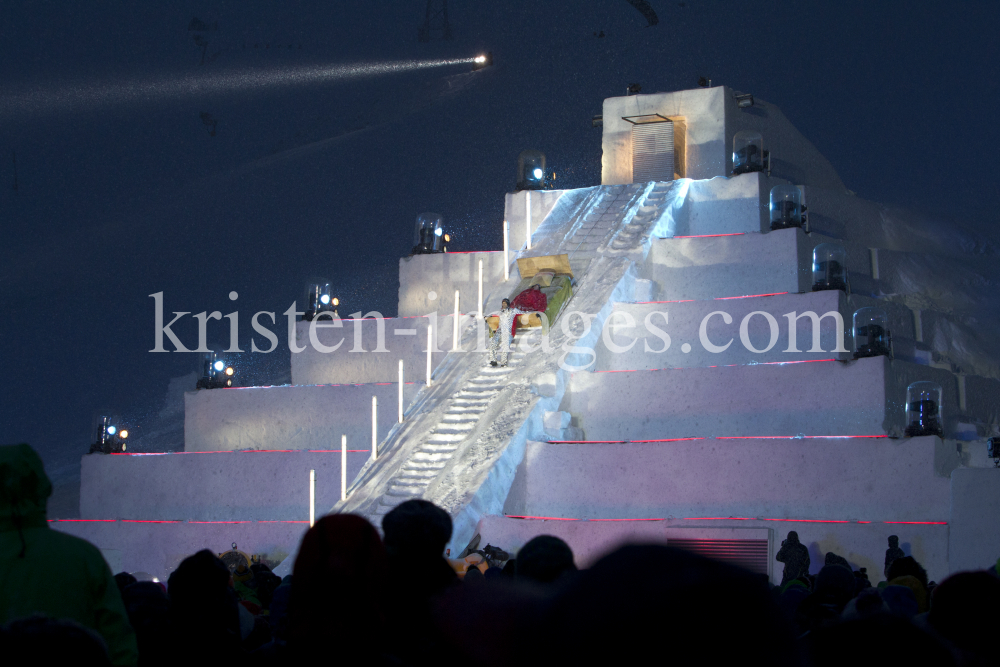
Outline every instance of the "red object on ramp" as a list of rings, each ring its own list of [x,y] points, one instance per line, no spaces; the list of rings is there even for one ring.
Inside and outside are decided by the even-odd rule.
[[[516,296],[511,306],[522,310],[536,312],[544,312],[547,307],[547,296],[543,293],[538,285],[534,285],[523,291]]]

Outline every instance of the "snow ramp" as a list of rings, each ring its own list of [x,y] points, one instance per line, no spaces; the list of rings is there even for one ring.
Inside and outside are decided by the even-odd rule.
[[[559,438],[566,433],[569,415],[558,412],[569,372],[586,366],[593,360],[593,349],[614,301],[631,301],[636,277],[635,263],[646,257],[650,229],[671,211],[684,186],[675,182],[601,186],[575,191],[565,205],[557,205],[533,235],[532,250],[522,250],[518,257],[568,254],[576,282],[573,296],[546,337],[538,330],[518,334],[508,367],[490,367],[485,352],[483,326],[475,315],[461,333],[461,350],[451,351],[434,372],[431,386],[421,389],[403,418],[378,447],[378,457],[364,466],[348,490],[347,499],[336,504],[330,512],[356,513],[381,526],[381,517],[405,500],[422,498],[444,508],[454,520],[451,553],[458,553],[471,539],[481,516],[500,513],[528,441]],[[511,287],[513,279],[497,284],[486,303],[498,301]]]

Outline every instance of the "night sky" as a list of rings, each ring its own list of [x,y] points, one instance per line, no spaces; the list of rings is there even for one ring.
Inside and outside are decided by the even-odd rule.
[[[774,103],[835,166],[846,185],[861,197],[931,213],[945,227],[955,220],[996,237],[997,182],[997,3],[648,1],[660,18],[654,27],[625,0],[451,0],[448,5],[453,40],[418,43],[426,0],[106,3],[19,2],[0,10],[0,442],[30,442],[40,451],[58,487],[53,514],[71,515],[80,455],[86,453],[96,412],[111,411],[131,425],[140,451],[164,406],[169,381],[196,371],[198,354],[153,354],[153,292],[164,292],[167,311],[240,311],[242,347],[249,350],[251,314],[261,310],[283,313],[313,276],[330,278],[342,300],[341,315],[361,310],[395,315],[398,258],[410,251],[415,215],[427,210],[442,213],[459,250],[500,249],[503,194],[513,189],[517,154],[526,147],[544,150],[562,188],[600,183],[600,130],[590,126],[605,97],[623,95],[627,84],[638,82],[646,93],[694,88],[700,75]],[[496,66],[474,73],[465,64],[328,81],[290,83],[282,73],[358,64],[468,58],[492,50]],[[283,317],[275,328],[283,345],[272,354],[245,354],[238,365],[243,385],[289,381]],[[210,325],[209,346],[228,345],[228,321]],[[197,338],[191,317],[174,331],[193,349]],[[212,87],[223,76],[243,77],[246,89]],[[182,447],[150,436],[147,447]],[[189,30],[194,18],[215,29]],[[170,88],[178,80],[202,84]]]

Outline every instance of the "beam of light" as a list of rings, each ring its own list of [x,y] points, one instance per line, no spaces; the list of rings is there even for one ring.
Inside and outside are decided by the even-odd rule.
[[[357,63],[346,65],[314,65],[279,69],[234,71],[158,78],[92,83],[55,83],[0,96],[0,113],[33,114],[48,112],[94,110],[117,105],[148,103],[201,95],[263,91],[309,84],[321,84],[402,73],[432,68],[475,63],[475,58],[464,59],[420,60]]]

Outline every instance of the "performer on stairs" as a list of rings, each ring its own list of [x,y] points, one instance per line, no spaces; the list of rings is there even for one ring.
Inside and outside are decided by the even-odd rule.
[[[507,366],[511,344],[514,334],[516,316],[528,312],[510,306],[510,300],[505,298],[502,302],[501,312],[496,315],[499,319],[498,327],[491,337],[489,349],[490,366]]]

